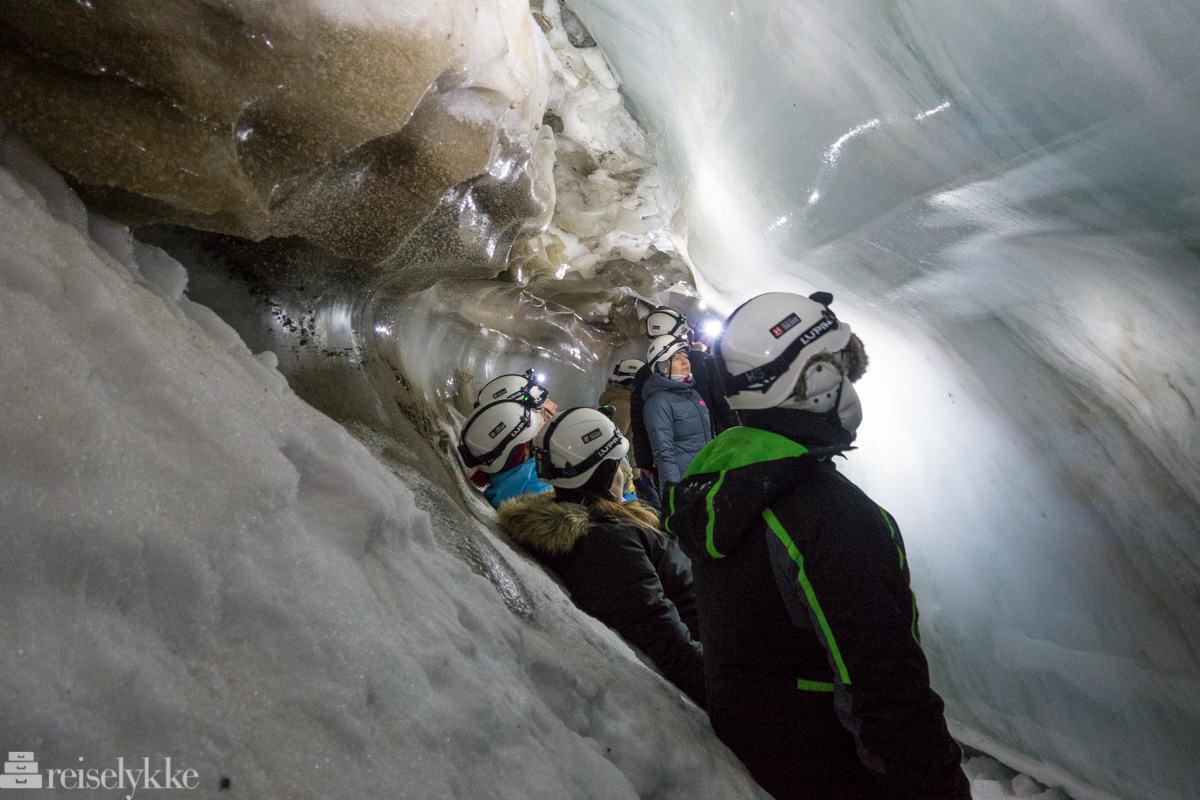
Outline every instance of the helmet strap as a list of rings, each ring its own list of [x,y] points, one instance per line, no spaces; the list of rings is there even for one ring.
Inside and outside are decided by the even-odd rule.
[[[603,460],[619,445],[623,438],[619,429],[614,428],[613,436],[595,451],[575,465],[568,464],[562,468],[552,464],[550,447],[555,429],[569,414],[562,414],[555,418],[546,430],[543,440],[546,446],[535,451],[536,469],[539,476],[549,480],[576,477],[584,473]]]
[[[772,361],[737,375],[728,374],[724,359],[717,355],[720,368],[718,373],[723,392],[727,396],[747,391],[757,391],[764,394],[768,391],[778,378],[787,372],[804,347],[812,343],[824,334],[837,329],[837,318],[827,307],[823,312],[820,320],[798,336]]]
[[[475,468],[489,463],[497,459],[507,446],[522,432],[531,424],[531,410],[525,406],[520,420],[498,444],[491,450],[478,456],[473,455],[465,444],[458,444],[458,450],[468,468]]]

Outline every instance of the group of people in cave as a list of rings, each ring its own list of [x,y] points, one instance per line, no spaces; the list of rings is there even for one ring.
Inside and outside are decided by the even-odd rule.
[[[661,307],[646,315],[647,359],[620,361],[596,406],[559,410],[536,373],[502,375],[485,384],[461,435],[459,451],[475,482],[498,512],[500,529],[561,579],[576,606],[608,625],[653,661],[663,675],[707,711],[715,731],[763,788],[779,800],[969,800],[971,789],[960,765],[961,751],[948,732],[941,698],[931,689],[905,549],[896,520],[838,472],[834,460],[850,449],[863,414],[854,385],[868,367],[863,342],[831,311],[832,295],[820,292],[808,296],[773,292],[753,298],[734,310],[708,353],[680,313]]]

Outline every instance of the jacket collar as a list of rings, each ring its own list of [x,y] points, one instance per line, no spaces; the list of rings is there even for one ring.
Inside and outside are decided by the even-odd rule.
[[[743,410],[738,413],[744,425],[779,435],[804,446],[810,453],[821,455],[850,449],[850,434],[840,427],[836,427],[823,415],[794,408],[772,408],[759,410]]]
[[[685,393],[694,388],[693,382],[681,382],[673,381],[655,372],[653,372],[647,380],[642,388],[642,396],[644,400],[649,398],[653,394],[660,391],[673,391],[681,393]]]
[[[515,486],[521,486],[536,479],[535,466],[535,461],[531,458],[514,467],[498,473],[493,474],[490,486],[499,488],[511,483]]]
[[[639,503],[618,503],[593,497],[588,505],[572,502],[557,501],[552,493],[518,496],[501,504],[498,515],[500,529],[518,543],[532,550],[554,556],[560,556],[570,552],[581,537],[587,534],[591,525],[603,520],[634,524],[657,530],[658,520],[652,511]]]
[[[578,539],[587,534],[590,520],[587,508],[576,503],[557,503],[552,492],[533,495],[522,495],[504,502],[498,510],[499,528],[518,543],[530,549],[551,555],[562,555],[571,551]]]
[[[808,446],[797,439],[820,440],[804,419],[794,419],[791,413],[779,416],[777,408],[768,415],[751,414],[755,423],[727,430],[706,446],[694,459],[684,480],[672,488],[664,502],[668,513],[665,526],[668,531],[677,535],[691,558],[704,560],[722,558],[740,545],[743,536],[758,522],[764,509],[769,508],[779,494],[789,491],[799,482],[810,480],[816,471],[833,468],[823,456],[843,451],[844,445]],[[776,430],[758,427],[764,422]],[[816,416],[803,412],[794,412],[804,416]]]

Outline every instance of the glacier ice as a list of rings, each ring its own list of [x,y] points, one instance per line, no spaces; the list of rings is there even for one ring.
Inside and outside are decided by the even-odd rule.
[[[1200,329],[1200,169],[1200,66],[1192,40],[1200,27],[1200,7],[1170,0],[1129,7],[1106,3],[729,3],[701,10],[686,2],[577,1],[573,7],[609,55],[644,123],[666,143],[670,163],[686,189],[681,215],[688,220],[688,250],[711,301],[733,303],[763,287],[832,290],[845,318],[864,321],[874,371],[862,383],[865,423],[847,470],[911,530],[917,588],[934,676],[956,736],[1081,797],[1185,797],[1200,792],[1200,490],[1200,365],[1194,344]]]
[[[500,785],[506,795],[753,795],[703,721],[493,533],[450,448],[475,380],[537,365],[563,403],[590,402],[612,361],[638,350],[637,307],[677,289],[720,311],[761,290],[829,290],[872,352],[872,371],[860,385],[867,416],[847,472],[902,520],[910,545],[927,651],[955,736],[1013,769],[976,755],[966,763],[978,797],[1156,799],[1200,794],[1200,426],[1200,269],[1200,63],[1194,43],[1200,12],[1191,0],[928,3],[585,0],[526,2],[185,2],[138,9],[95,0],[72,4],[11,4],[0,10],[0,115],[11,134],[0,137],[2,214],[0,559],[0,734],[34,736],[46,759],[175,751],[257,793],[472,795]],[[65,173],[84,205],[32,151]]]
[[[168,757],[199,772],[205,794],[216,794],[222,776],[246,796],[403,797],[481,796],[676,797],[753,796],[753,784],[711,732],[703,713],[642,664],[612,633],[580,614],[539,568],[510,550],[501,555],[477,517],[452,501],[429,464],[443,460],[422,436],[361,442],[297,397],[270,362],[257,359],[228,325],[175,292],[183,268],[155,247],[129,245],[113,222],[90,218],[105,245],[87,236],[89,214],[65,185],[25,179],[28,170],[6,158],[0,177],[0,334],[4,357],[0,361],[0,551],[0,736],[8,749],[34,751],[45,768]],[[475,558],[500,560],[512,586],[502,589],[463,550],[438,545],[447,529],[475,538]]]
[[[448,188],[478,174],[488,164],[498,128],[514,139],[528,141],[544,107],[547,90],[524,3],[404,2],[213,3],[174,0],[145,7],[110,3],[12,4],[3,8],[4,46],[0,48],[0,95],[6,125],[71,177],[85,198],[125,222],[172,222],[254,238],[300,235],[335,253],[373,262],[392,254]]]

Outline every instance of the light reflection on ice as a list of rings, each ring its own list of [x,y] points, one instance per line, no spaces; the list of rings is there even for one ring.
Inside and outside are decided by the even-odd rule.
[[[896,512],[910,547],[934,676],[958,735],[1082,797],[1120,796],[1139,800],[1200,795],[1200,607],[1193,588],[1200,583],[1200,425],[1198,234],[1200,83],[1194,54],[1200,16],[1194,3],[1165,0],[1130,6],[1085,2],[1044,4],[1036,15],[1002,0],[908,4],[790,4],[741,2],[736,28],[684,1],[577,0],[575,6],[668,146],[686,186],[689,249],[704,298],[726,304],[763,289],[831,289],[837,312],[862,332],[873,363],[864,381],[862,441],[846,467]],[[661,80],[663,74],[696,76],[683,87]]]
[[[836,140],[824,153],[822,160],[829,167],[835,167],[843,146],[851,139],[865,132],[879,127],[882,122],[880,118],[875,118],[852,128]]]
[[[950,101],[947,101],[931,109],[921,112],[914,117],[914,121],[921,121],[930,117],[944,110],[948,109],[951,105]]]

